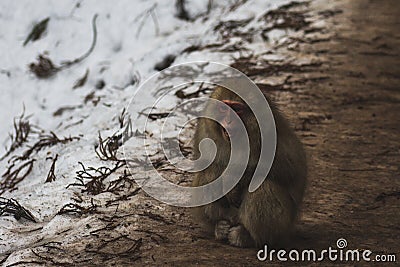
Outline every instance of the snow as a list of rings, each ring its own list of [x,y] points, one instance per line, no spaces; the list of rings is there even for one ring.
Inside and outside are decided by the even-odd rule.
[[[41,239],[50,240],[57,234],[68,228],[75,229],[70,235],[79,238],[80,229],[91,217],[79,219],[60,215],[55,216],[62,206],[70,202],[77,189],[73,187],[66,189],[66,185],[75,182],[75,172],[81,169],[77,162],[82,162],[87,166],[103,166],[94,152],[99,132],[105,137],[110,136],[118,130],[118,116],[140,86],[137,80],[144,81],[156,72],[153,67],[169,54],[176,55],[175,64],[196,60],[211,61],[229,64],[239,52],[219,52],[206,49],[189,53],[180,52],[191,45],[204,45],[225,42],[213,29],[221,21],[253,18],[244,30],[262,23],[258,20],[265,12],[290,1],[284,0],[275,1],[251,0],[230,11],[236,1],[213,1],[211,12],[207,15],[207,1],[187,1],[187,8],[190,15],[196,18],[192,23],[175,18],[175,1],[142,1],[138,0],[102,1],[52,1],[48,0],[30,1],[2,0],[0,4],[0,83],[0,124],[0,155],[4,154],[11,141],[9,135],[13,130],[13,118],[18,116],[25,110],[25,115],[33,115],[28,120],[48,134],[51,130],[60,137],[78,136],[81,140],[49,147],[32,155],[36,160],[32,172],[12,192],[6,191],[2,197],[15,199],[36,216],[37,224],[7,216],[0,216],[0,254],[13,252],[6,263],[15,262],[24,255],[24,248]],[[92,53],[81,62],[59,72],[47,79],[39,79],[29,71],[28,65],[36,60],[38,55],[46,52],[55,65],[60,65],[62,61],[74,59],[84,54],[90,47],[93,36],[91,21],[94,14],[98,14],[97,25],[97,43]],[[145,92],[140,99],[134,99],[130,110],[135,132],[139,122],[138,112],[153,105],[157,98],[155,92]],[[33,25],[46,17],[50,17],[47,30],[39,40],[22,45]],[[56,165],[56,181],[44,184],[51,164],[47,157],[53,157],[59,155]],[[0,163],[0,172],[5,173],[11,155],[21,155],[27,145],[23,145]],[[89,70],[87,82],[81,87],[72,90],[74,83],[85,74]],[[261,47],[265,50],[267,45],[261,38],[248,46],[254,51]],[[176,104],[176,97],[168,96],[163,103],[165,109]],[[84,104],[85,96],[94,91],[95,99],[100,98],[96,106],[91,100]],[[286,32],[281,31],[270,33],[274,42],[284,37]],[[64,111],[61,116],[52,116],[57,109],[68,106],[76,108]],[[144,154],[143,142],[138,138],[136,154]],[[29,146],[39,139],[37,134],[32,134],[28,140]],[[168,137],[176,133],[169,127],[162,133]],[[95,89],[96,85],[102,79],[105,83],[104,89]],[[156,132],[161,126],[161,122],[156,122],[150,129]],[[30,233],[27,229],[38,227],[44,226],[39,232]],[[233,44],[241,41],[232,37],[226,44]],[[107,193],[96,196],[99,200],[107,198]]]

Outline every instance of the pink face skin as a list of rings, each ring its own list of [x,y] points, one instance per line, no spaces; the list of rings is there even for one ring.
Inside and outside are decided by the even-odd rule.
[[[220,122],[222,127],[222,133],[225,139],[229,141],[229,137],[228,132],[229,131],[231,135],[235,135],[235,130],[237,126],[237,122],[235,122],[235,116],[234,111],[237,115],[242,116],[246,109],[246,107],[243,103],[235,101],[229,100],[223,100],[222,102],[231,107],[231,109],[224,105],[223,104],[219,105],[218,110],[222,118]],[[234,112],[231,110],[233,108]]]

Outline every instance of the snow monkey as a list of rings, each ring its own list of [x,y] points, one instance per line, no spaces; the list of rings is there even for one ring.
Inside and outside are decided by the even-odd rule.
[[[194,137],[194,158],[200,157],[199,142],[205,138],[213,139],[217,147],[216,155],[213,162],[205,169],[196,173],[193,181],[192,186],[199,186],[210,183],[221,175],[230,159],[230,140],[222,126],[229,127],[234,131],[235,125],[228,124],[224,125],[224,121],[230,120],[233,111],[237,113],[244,124],[249,137],[250,151],[247,166],[238,184],[227,194],[213,203],[194,208],[192,213],[214,231],[215,239],[225,241],[234,246],[243,247],[260,247],[266,244],[270,246],[280,246],[287,240],[297,217],[302,200],[306,184],[307,165],[305,152],[301,143],[285,118],[271,100],[263,93],[270,106],[276,124],[277,142],[275,156],[270,172],[259,188],[250,193],[248,187],[255,169],[258,163],[260,152],[260,130],[254,114],[241,98],[231,91],[223,87],[217,87],[211,95],[211,98],[221,101],[233,109],[223,108],[217,109],[218,116],[222,117],[222,124],[207,118],[199,118]]]

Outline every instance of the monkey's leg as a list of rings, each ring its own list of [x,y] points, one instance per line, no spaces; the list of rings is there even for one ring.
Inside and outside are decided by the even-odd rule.
[[[228,231],[231,226],[238,221],[238,209],[234,207],[230,207],[227,203],[225,199],[221,199],[217,201],[210,204],[198,207],[192,209],[192,213],[197,220],[203,223],[203,225],[208,232],[214,233],[216,239],[221,240],[226,240]],[[224,228],[221,223],[220,227],[217,226],[220,221],[225,221],[229,226],[227,230],[221,230]]]
[[[223,220],[222,220],[218,222],[217,223],[215,227],[215,239],[218,240],[223,241],[227,241],[232,245],[240,247],[254,247],[255,244],[253,239],[250,235],[248,231],[242,226],[244,225],[237,225],[232,227],[232,224],[227,221]]]
[[[223,212],[224,212],[224,216],[216,223],[214,231],[215,239],[218,240],[227,240],[230,238],[230,234],[233,230],[234,232],[233,226],[237,226],[238,224],[238,214],[239,210],[234,206],[230,206],[229,208],[225,208]]]
[[[234,207],[235,206],[230,205],[226,198],[225,197],[217,201],[207,205],[204,208],[204,212],[206,216],[209,220],[213,222],[217,222],[223,220],[228,221],[231,225],[238,221],[238,208]]]
[[[267,244],[272,246],[283,242],[286,238],[291,230],[296,213],[294,204],[287,190],[271,181],[267,179],[256,191],[251,193],[247,192],[244,198],[241,206],[239,210],[239,218],[240,228],[232,229],[229,236],[229,240],[232,245],[239,246],[243,246],[247,245],[249,236],[253,239],[254,245],[259,246]]]
[[[216,240],[228,240],[228,236],[232,225],[236,225],[238,220],[238,208],[235,207],[228,204],[224,198],[214,203],[207,205],[204,209],[205,214],[208,220],[215,223],[214,231],[214,235]]]

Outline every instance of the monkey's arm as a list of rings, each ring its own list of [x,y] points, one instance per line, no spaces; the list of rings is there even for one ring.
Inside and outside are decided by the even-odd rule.
[[[233,188],[225,197],[229,205],[235,207],[235,208],[239,208],[242,202],[243,198],[243,191],[242,186],[238,184],[238,185]]]

